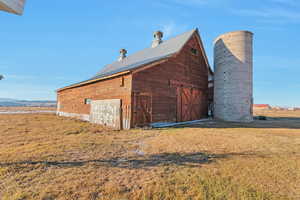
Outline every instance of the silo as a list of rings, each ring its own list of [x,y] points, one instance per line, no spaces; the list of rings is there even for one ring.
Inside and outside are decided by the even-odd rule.
[[[252,105],[253,107],[253,33],[246,31],[237,31],[233,32],[230,32],[217,37],[214,43],[214,70],[215,74],[214,81],[214,115],[216,119],[227,121],[240,122],[251,122],[253,119]]]

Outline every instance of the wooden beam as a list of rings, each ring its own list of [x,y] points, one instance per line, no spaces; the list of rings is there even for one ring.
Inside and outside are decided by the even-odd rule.
[[[137,73],[141,71],[145,70],[160,64],[167,62],[169,60],[168,58],[171,58],[169,57],[167,58],[162,58],[164,59],[162,60],[161,60],[148,64],[133,70],[133,74]]]
[[[170,86],[173,87],[183,87],[192,88],[203,89],[207,89],[202,87],[201,87],[198,85],[193,84],[184,82],[183,81],[171,80],[170,81]]]

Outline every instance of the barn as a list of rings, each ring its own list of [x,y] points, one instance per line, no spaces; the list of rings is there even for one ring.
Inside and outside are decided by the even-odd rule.
[[[93,77],[87,80],[58,89],[57,94],[58,105],[57,112],[59,116],[73,117],[90,122],[109,126],[116,129],[129,129],[135,127],[147,126],[152,123],[157,122],[178,122],[195,120],[207,118],[209,108],[213,101],[213,73],[209,65],[208,61],[198,29],[194,29],[189,31],[168,40],[164,41],[162,32],[158,31],[154,33],[154,39],[150,47],[128,56],[126,49],[121,49],[119,58],[111,64],[107,65]]]

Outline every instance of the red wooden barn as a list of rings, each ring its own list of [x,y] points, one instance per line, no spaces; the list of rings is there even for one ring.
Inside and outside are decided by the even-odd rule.
[[[92,78],[57,90],[58,106],[58,115],[63,116],[75,117],[80,119],[113,127],[117,129],[128,129],[134,127],[148,125],[155,122],[178,122],[195,120],[208,117],[208,113],[209,105],[212,101],[212,82],[213,74],[210,68],[198,30],[196,29],[187,32],[166,41],[162,41],[163,33],[159,31],[154,33],[154,39],[151,46],[130,56],[126,56],[127,51],[123,48],[120,52],[121,54],[119,59],[113,63],[106,66]]]

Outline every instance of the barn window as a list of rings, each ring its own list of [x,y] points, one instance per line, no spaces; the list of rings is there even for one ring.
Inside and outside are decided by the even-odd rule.
[[[124,77],[122,75],[120,82],[120,87],[124,87],[125,83],[124,82]]]
[[[87,98],[87,99],[84,100],[84,104],[88,104],[87,105],[91,104],[91,102],[92,100]]]
[[[195,55],[198,55],[198,50],[194,48],[191,48],[191,53]]]

